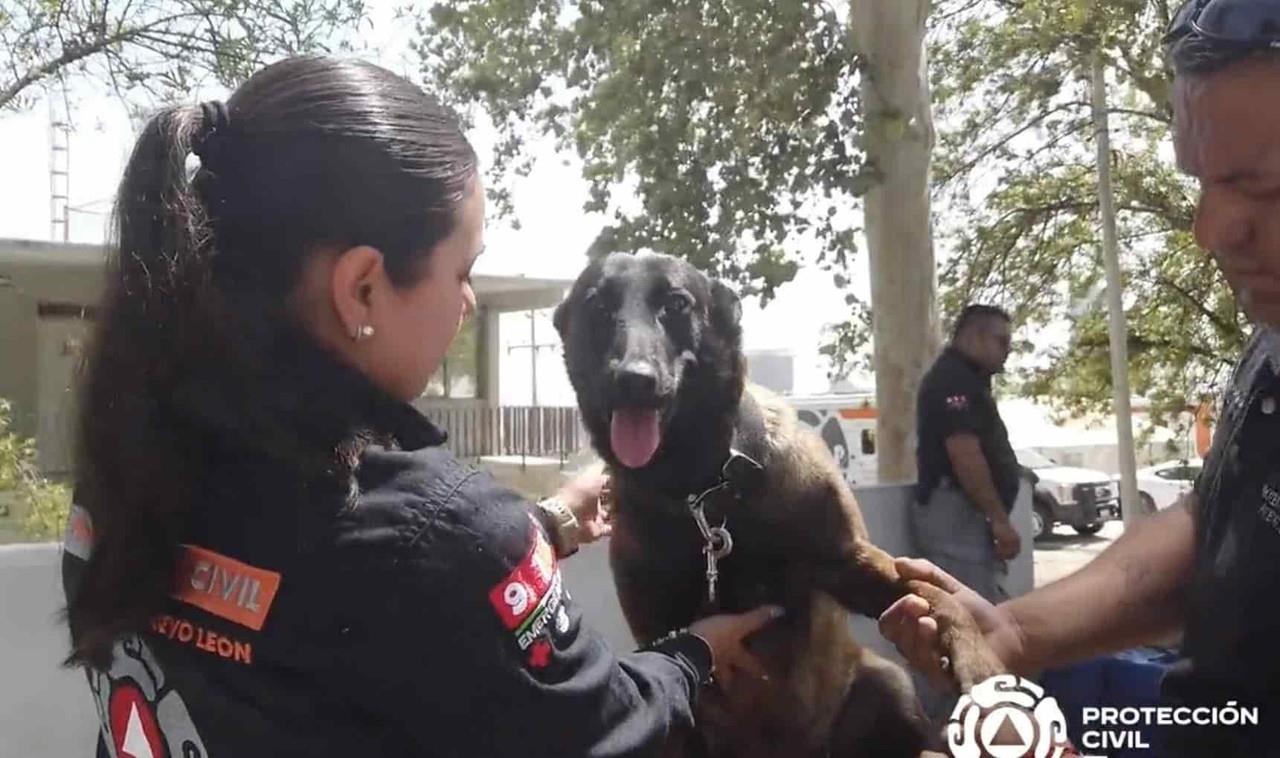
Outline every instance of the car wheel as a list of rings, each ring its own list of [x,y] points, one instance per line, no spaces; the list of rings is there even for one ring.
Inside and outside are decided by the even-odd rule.
[[[1054,523],[1052,515],[1048,507],[1039,503],[1033,505],[1032,520],[1032,530],[1033,540],[1038,541],[1044,540],[1051,535]]]
[[[1080,525],[1074,525],[1073,528],[1078,534],[1088,536],[1093,535],[1099,532],[1103,525],[1100,521],[1095,523]]]
[[[1157,509],[1153,498],[1147,492],[1140,492],[1140,499],[1141,509],[1140,511],[1142,515],[1153,515]]]

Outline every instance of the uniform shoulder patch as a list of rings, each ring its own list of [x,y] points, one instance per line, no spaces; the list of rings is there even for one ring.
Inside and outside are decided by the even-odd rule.
[[[514,635],[517,645],[532,668],[544,668],[549,662],[552,647],[545,638],[553,625],[559,632],[568,625],[564,619],[562,578],[553,549],[531,516],[531,545],[527,553],[505,578],[492,587],[489,593],[490,603],[506,628]]]
[[[255,631],[262,629],[281,582],[279,573],[255,567],[207,549],[191,545],[183,545],[177,575],[177,580],[173,596],[178,600]]]
[[[72,504],[66,526],[63,542],[64,550],[69,554],[84,561],[88,560],[92,551],[94,537],[92,520],[87,510],[78,505]]]

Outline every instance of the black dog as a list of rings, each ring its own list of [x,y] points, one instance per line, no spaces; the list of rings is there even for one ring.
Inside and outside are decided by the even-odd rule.
[[[890,556],[870,543],[857,505],[826,447],[780,399],[745,384],[738,297],[681,260],[665,256],[616,254],[589,264],[555,314],[555,324],[564,341],[566,365],[593,445],[610,468],[615,487],[611,563],[621,606],[634,635],[641,645],[712,612],[741,612],[767,602],[787,607],[787,617],[758,634],[750,643],[770,671],[768,682],[737,682],[732,693],[706,692],[700,701],[698,737],[673,746],[676,754],[696,748],[719,756],[919,756],[927,727],[906,674],[858,645],[851,633],[847,610],[875,617],[909,590],[930,598],[931,588],[899,580]],[[724,536],[704,530],[723,523],[732,538],[732,550],[714,563],[717,576],[709,579],[706,547],[724,549]],[[696,509],[707,518],[701,528],[694,519]],[[707,493],[694,509],[690,500]]]

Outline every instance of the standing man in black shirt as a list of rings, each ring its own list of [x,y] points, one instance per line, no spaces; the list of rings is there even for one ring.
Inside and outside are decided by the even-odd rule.
[[[1165,40],[1175,77],[1171,92],[1178,168],[1199,183],[1200,195],[1192,229],[1198,242],[1209,251],[1256,329],[1224,396],[1212,447],[1194,491],[1174,506],[1134,525],[1092,562],[1073,575],[994,607],[941,571],[923,561],[899,561],[903,577],[928,580],[952,592],[955,606],[932,608],[919,597],[906,597],[882,616],[881,630],[915,666],[938,676],[942,669],[937,651],[938,619],[975,619],[993,654],[1011,672],[1022,675],[1155,640],[1175,630],[1183,630],[1183,659],[1163,679],[1161,705],[1174,710],[1160,720],[1162,756],[1270,757],[1280,755],[1280,611],[1275,599],[1280,583],[1280,128],[1280,3],[1275,0],[1190,0],[1174,15]]]
[[[917,455],[920,481],[911,521],[916,544],[924,556],[994,603],[1007,597],[999,582],[1003,562],[1018,556],[1021,541],[1009,518],[1018,491],[1020,470],[992,395],[991,377],[1003,371],[1011,348],[1011,323],[1007,312],[989,305],[968,305],[957,319],[950,343],[923,378],[918,400]]]

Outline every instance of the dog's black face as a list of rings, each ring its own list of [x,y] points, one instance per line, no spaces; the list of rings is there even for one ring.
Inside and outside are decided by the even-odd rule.
[[[578,278],[567,298],[556,310],[555,323],[564,343],[566,365],[586,426],[599,453],[610,465],[643,470],[676,453],[669,433],[679,428],[695,408],[705,416],[725,415],[722,409],[735,407],[742,390],[740,304],[736,295],[721,283],[710,279],[683,260],[661,255],[615,254],[590,264]]]

